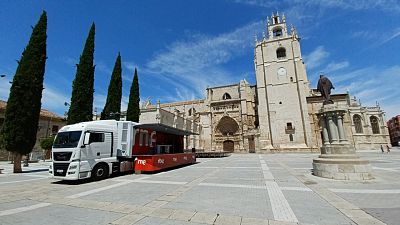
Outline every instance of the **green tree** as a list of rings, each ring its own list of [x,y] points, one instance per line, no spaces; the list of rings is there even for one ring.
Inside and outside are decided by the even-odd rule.
[[[56,136],[51,136],[46,138],[42,140],[41,139],[40,145],[42,149],[47,150],[51,150],[55,137]]]
[[[2,132],[4,143],[6,150],[14,153],[14,173],[18,173],[22,172],[21,165],[22,156],[31,152],[35,144],[39,118],[40,114],[42,93],[46,59],[47,19],[47,15],[44,10],[39,21],[33,29],[29,42],[22,54],[21,58],[18,62],[18,66],[11,87],[5,114],[5,119]]]
[[[43,150],[45,150],[45,153],[43,159],[46,160],[44,159],[49,159],[51,155],[51,151],[52,147],[55,137],[56,136],[51,136],[46,138],[42,140],[41,139],[40,145]]]
[[[91,27],[78,65],[76,75],[72,87],[72,93],[70,107],[68,112],[67,123],[72,124],[92,120],[93,99],[94,89],[94,74],[95,66],[93,65],[94,55],[95,24],[93,23]]]
[[[122,78],[121,57],[119,52],[115,63],[110,82],[108,89],[108,93],[106,103],[103,110],[101,114],[101,118],[102,120],[107,119],[115,119],[119,120],[120,111],[121,107],[122,91]]]
[[[137,69],[135,68],[134,76],[131,87],[130,92],[129,101],[126,116],[126,120],[128,121],[139,122],[140,109],[139,105],[140,101],[139,86],[138,78]]]

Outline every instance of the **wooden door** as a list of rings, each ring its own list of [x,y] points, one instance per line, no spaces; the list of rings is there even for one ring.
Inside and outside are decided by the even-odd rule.
[[[234,150],[234,142],[230,140],[226,140],[228,141],[224,141],[223,144],[223,150],[229,152],[233,152]]]

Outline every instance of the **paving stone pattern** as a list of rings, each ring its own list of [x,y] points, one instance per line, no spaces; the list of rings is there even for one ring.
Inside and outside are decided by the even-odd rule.
[[[371,160],[375,180],[360,182],[330,180],[311,175],[312,161],[318,154],[235,154],[225,158],[199,159],[197,164],[155,174],[124,175],[97,182],[60,182],[47,178],[46,163],[31,164],[29,173],[11,174],[12,165],[1,162],[0,167],[4,169],[5,174],[0,174],[0,224],[112,224],[117,225],[140,224],[210,224],[248,225],[267,224],[271,225],[318,224],[328,225],[361,224],[398,224],[400,214],[400,149],[395,149],[389,154],[381,154],[377,151],[369,151],[361,153],[362,158]]]

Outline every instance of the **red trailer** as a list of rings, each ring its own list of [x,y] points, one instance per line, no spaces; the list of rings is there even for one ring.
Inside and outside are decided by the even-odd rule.
[[[171,127],[161,124],[138,124],[134,126],[135,131],[134,140],[132,148],[132,156],[135,158],[134,165],[135,172],[140,172],[144,171],[148,172],[152,172],[188,164],[192,164],[196,162],[195,152],[184,152],[184,135],[194,135],[195,133],[190,132]]]

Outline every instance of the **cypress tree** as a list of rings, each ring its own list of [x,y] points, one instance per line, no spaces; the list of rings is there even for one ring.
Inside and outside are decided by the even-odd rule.
[[[3,139],[6,150],[14,153],[14,173],[22,172],[21,165],[22,156],[31,152],[35,144],[41,106],[41,102],[46,59],[47,19],[47,15],[44,10],[38,22],[33,29],[29,42],[22,54],[21,58],[18,62],[18,66],[11,87],[5,114],[5,119],[2,132],[3,134]]]
[[[95,24],[93,23],[91,27],[78,65],[75,78],[73,82],[72,89],[73,87],[70,106],[68,113],[67,123],[72,124],[92,120],[93,99],[94,89],[94,74],[95,66],[93,65],[94,55]]]
[[[135,68],[134,76],[131,87],[130,92],[129,101],[126,116],[126,120],[128,121],[139,122],[140,109],[139,104],[140,100],[139,89],[139,85],[138,78],[137,69]]]
[[[108,89],[108,93],[106,103],[104,108],[101,114],[101,118],[102,120],[107,119],[115,119],[119,120],[120,111],[121,107],[122,91],[122,78],[121,57],[119,52],[115,63],[110,82]]]

